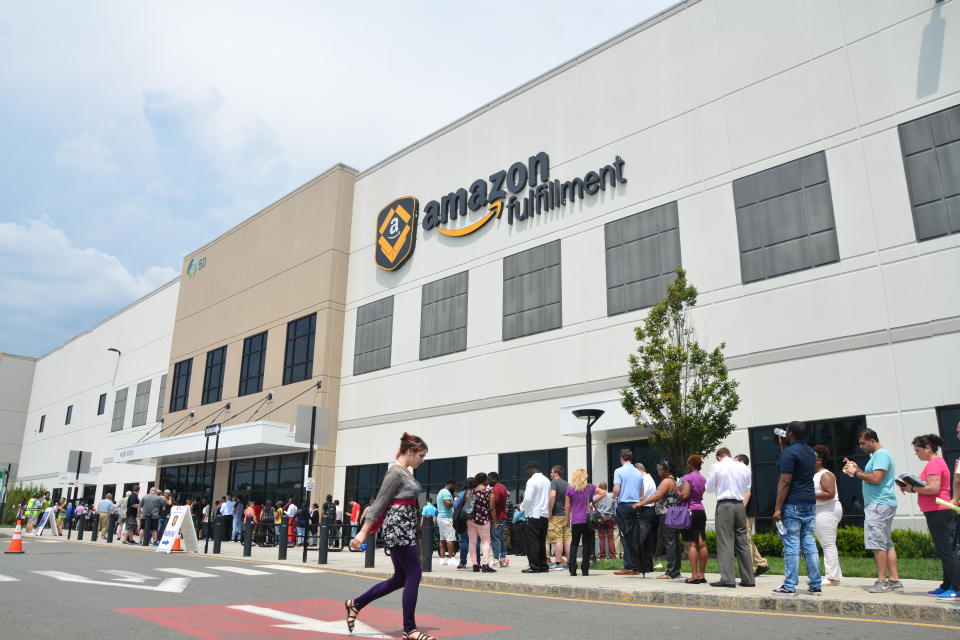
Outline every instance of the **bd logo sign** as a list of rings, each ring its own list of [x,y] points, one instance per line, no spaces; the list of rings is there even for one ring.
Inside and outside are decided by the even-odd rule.
[[[375,248],[375,262],[379,268],[389,271],[397,270],[412,254],[415,247],[419,209],[418,199],[414,197],[406,196],[395,200],[382,209],[377,218],[377,228]]]

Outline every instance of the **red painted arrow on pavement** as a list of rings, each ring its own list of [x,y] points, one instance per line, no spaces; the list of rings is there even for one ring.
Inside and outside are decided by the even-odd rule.
[[[299,640],[327,638],[389,637],[398,639],[402,634],[402,615],[400,611],[371,606],[364,608],[358,619],[360,623],[353,634],[348,633],[345,621],[345,610],[342,602],[331,600],[302,600],[297,601],[200,606],[120,609],[115,611],[129,614],[200,640]],[[438,638],[483,633],[512,628],[427,615],[417,613],[417,624],[420,629]],[[426,604],[421,596],[420,605]]]

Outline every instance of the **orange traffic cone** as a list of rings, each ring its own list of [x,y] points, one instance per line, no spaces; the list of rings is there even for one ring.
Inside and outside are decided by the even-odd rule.
[[[170,551],[183,551],[180,544],[181,535],[178,533],[177,537],[176,537],[172,547]]]
[[[11,554],[16,553],[24,553],[22,541],[22,521],[18,519],[15,530],[13,534],[13,538],[10,543],[8,549],[5,553]]]

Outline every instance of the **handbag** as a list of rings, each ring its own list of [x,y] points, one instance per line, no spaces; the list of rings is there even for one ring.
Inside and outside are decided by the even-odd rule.
[[[595,531],[599,529],[605,518],[599,511],[593,510],[588,514],[588,525],[591,530]]]
[[[683,530],[691,529],[692,519],[692,514],[688,507],[688,503],[686,501],[677,506],[673,506],[668,508],[664,523],[665,525],[674,529]]]

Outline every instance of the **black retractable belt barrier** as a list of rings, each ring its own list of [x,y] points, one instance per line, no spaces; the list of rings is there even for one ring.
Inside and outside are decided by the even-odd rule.
[[[287,556],[288,536],[288,518],[284,516],[285,517],[281,517],[281,531],[278,537],[278,560],[286,560]]]
[[[66,524],[68,532],[68,540],[70,540],[72,536],[73,524],[73,518],[72,517],[66,519]]]
[[[77,540],[81,542],[84,538],[84,531],[85,527],[84,516],[80,516],[76,518],[77,522],[77,536],[78,534]]]
[[[96,542],[98,534],[99,528],[99,521],[102,516],[99,512],[94,516],[94,525],[91,531],[91,541]]]
[[[368,535],[366,542],[366,545],[364,563],[364,568],[373,568],[375,565],[375,557],[376,551],[377,533]]]
[[[425,572],[432,572],[432,560],[434,529],[434,517],[427,516],[423,518],[423,525],[421,531],[420,550],[422,569]]]
[[[223,519],[216,516],[214,524],[213,554],[221,554],[221,546],[223,535],[223,530],[224,526]]]
[[[113,513],[109,514],[109,523],[107,535],[107,543],[112,545],[115,530],[117,525],[118,515]]]
[[[248,516],[244,524],[243,537],[243,557],[250,557],[252,554],[251,546],[252,547],[253,530],[254,526],[252,517]]]
[[[319,547],[318,564],[327,564],[328,560],[328,547],[330,522],[328,514],[321,515],[318,534],[319,534]]]

